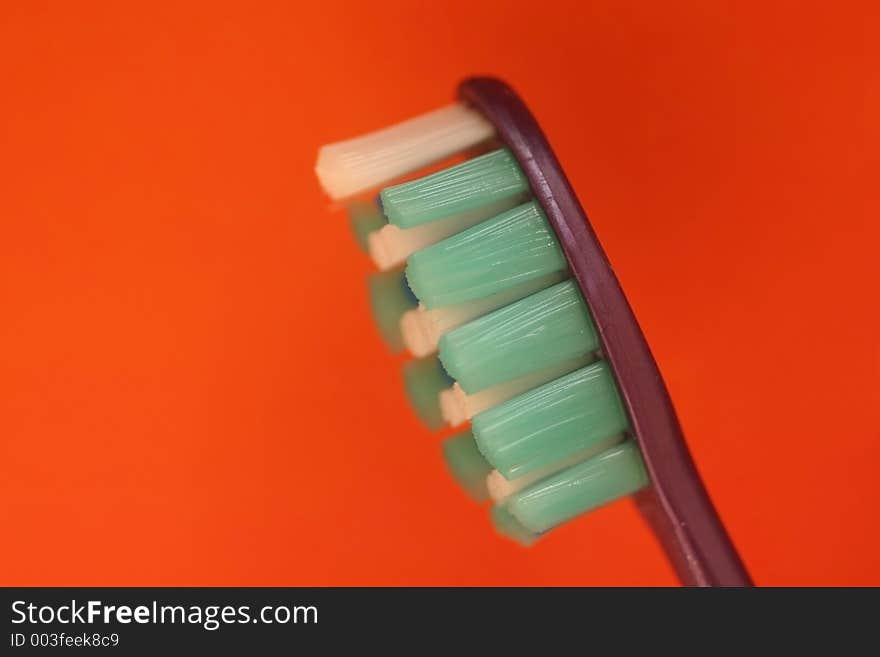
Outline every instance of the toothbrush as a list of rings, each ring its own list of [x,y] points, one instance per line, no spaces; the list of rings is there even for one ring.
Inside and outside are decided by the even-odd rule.
[[[491,519],[498,532],[529,545],[547,531],[605,503],[630,495],[660,542],[682,584],[690,586],[751,586],[751,579],[714,508],[693,463],[663,380],[633,313],[582,208],[540,127],[522,100],[500,79],[477,77],[461,82],[455,104],[377,132],[321,148],[316,168],[320,184],[332,199],[349,203],[353,229],[381,272],[371,278],[371,301],[381,333],[392,350],[406,348],[417,358],[405,366],[406,387],[419,415],[429,427],[471,425],[443,443],[444,457],[454,477],[476,501],[492,500]],[[429,166],[463,155],[467,159],[428,175],[398,182]],[[379,189],[377,201],[352,200]]]

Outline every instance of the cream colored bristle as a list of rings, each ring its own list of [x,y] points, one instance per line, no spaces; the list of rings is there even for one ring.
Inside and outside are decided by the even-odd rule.
[[[436,309],[428,312],[422,305],[412,311],[412,333],[403,332],[403,339],[405,347],[415,356],[428,354],[436,351],[441,333],[438,329],[437,317],[440,312],[450,309]]]
[[[402,229],[392,224],[387,224],[380,229],[368,234],[368,251],[377,268],[384,271],[403,264],[410,254],[445,238],[459,230],[459,225],[451,221],[440,221],[426,224],[407,229]]]
[[[506,479],[501,473],[496,470],[492,470],[486,478],[486,485],[490,498],[496,503],[502,503],[511,495],[519,491],[533,481],[529,475],[511,480]]]
[[[411,332],[403,331],[404,343],[413,355],[418,356],[426,355],[436,350],[443,334],[459,326],[501,307],[509,304],[537,291],[550,286],[566,278],[568,272],[555,272],[508,289],[490,296],[459,304],[427,310],[420,304],[417,310],[411,312],[414,316],[409,319]],[[413,340],[412,344],[407,341],[408,337]]]
[[[478,112],[457,103],[369,134],[324,146],[319,151],[315,170],[323,189],[335,201],[376,187],[465,150],[492,137],[495,131],[492,125]]]
[[[500,208],[505,208],[504,203],[494,203],[470,211],[448,216],[439,220],[404,229],[394,224],[388,224],[368,235],[368,250],[373,261],[380,270],[387,270],[403,264],[411,254],[474,226],[497,214]]]
[[[426,356],[431,353],[436,349],[436,342],[432,340],[425,330],[423,319],[424,310],[420,308],[405,312],[400,321],[400,325],[401,333],[405,347],[409,350],[412,355],[418,358]]]
[[[461,403],[465,411],[466,418],[470,419],[475,415],[505,401],[530,388],[532,385],[525,385],[518,379],[513,382],[503,384],[472,394],[465,393],[458,383],[454,384],[462,399]]]
[[[468,398],[456,383],[453,386],[440,392],[439,397],[442,418],[451,426],[457,426],[463,423],[469,419],[466,402]]]
[[[565,361],[559,364],[533,372],[508,382],[468,395],[457,382],[441,393],[441,407],[447,409],[443,411],[443,419],[454,426],[470,419],[476,415],[525,392],[589,364],[595,358],[591,353],[582,357]]]

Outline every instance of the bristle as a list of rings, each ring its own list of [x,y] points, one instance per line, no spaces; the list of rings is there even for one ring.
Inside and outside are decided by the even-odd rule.
[[[536,203],[529,202],[501,214],[425,249],[413,253],[407,261],[406,276],[411,288],[423,305],[428,309],[463,303],[491,295],[540,277],[567,269],[566,260],[542,211]]]
[[[627,441],[603,452],[592,458],[544,479],[510,497],[506,506],[509,511],[525,528],[534,533],[542,533],[568,520],[619,498],[634,493],[648,484],[648,478],[638,449],[632,441]]]
[[[486,484],[490,497],[497,503],[504,503],[509,497],[543,479],[591,458],[613,446],[623,442],[627,436],[623,434],[616,434],[595,442],[584,448],[567,456],[563,459],[553,462],[515,478],[508,478],[494,468],[487,477]]]
[[[454,427],[464,423],[468,420],[467,409],[465,401],[466,397],[457,384],[454,385],[442,391],[439,396],[439,400],[441,411],[441,416],[445,422]]]
[[[507,204],[497,212],[514,207],[524,201],[529,189],[528,182],[508,149],[500,149],[416,180],[385,188],[380,195],[383,210],[389,222],[402,228],[409,228],[446,217],[471,211],[489,205]]]
[[[525,527],[502,505],[494,505],[490,510],[490,517],[494,528],[501,535],[516,542],[523,546],[527,547],[533,544],[540,536],[530,531]]]
[[[407,312],[402,317],[400,323],[400,329],[404,345],[409,352],[414,356],[418,358],[427,356],[437,351],[434,342],[426,331],[422,319],[423,311],[419,308],[415,309]]]
[[[469,395],[456,383],[450,388],[441,392],[441,409],[444,420],[452,426],[460,424],[487,410],[514,398],[526,392],[589,364],[594,358],[591,353],[539,369],[512,380]]]
[[[379,209],[375,202],[367,201],[353,201],[347,205],[350,226],[353,234],[358,245],[363,251],[367,252],[367,242],[369,234],[382,228],[387,222],[384,216]]]
[[[512,480],[506,479],[501,473],[496,470],[491,470],[487,476],[485,484],[490,498],[497,504],[502,504],[513,494],[533,483],[538,479],[530,475]]]
[[[515,478],[508,478],[496,469],[491,470],[486,479],[486,488],[492,500],[497,504],[505,503],[510,496],[554,474],[587,460],[612,447],[623,442],[626,438],[625,434],[616,434],[595,442],[585,448],[570,454],[561,460],[555,461]],[[491,467],[492,463],[486,463]]]
[[[499,202],[447,217],[442,220],[403,229],[393,224],[386,224],[368,236],[368,250],[378,269],[383,270],[403,264],[410,255],[419,250],[435,244],[451,236],[477,225],[507,209],[510,204]]]
[[[492,467],[487,463],[477,448],[471,432],[467,430],[443,441],[442,446],[444,460],[451,474],[456,481],[471,498],[480,503],[485,502],[489,496],[486,485],[488,475]]]
[[[577,283],[571,279],[566,258],[541,206],[532,198],[528,180],[508,148],[501,148],[420,178],[381,189],[373,202],[351,201],[348,205],[352,231],[382,272],[369,278],[371,304],[381,334],[393,351],[405,346],[418,358],[403,365],[404,388],[417,415],[431,430],[472,420],[472,427],[442,442],[443,457],[453,477],[476,502],[492,499],[491,519],[498,532],[527,546],[557,524],[646,486],[650,483],[637,445],[628,438],[628,419],[608,363],[600,360],[600,341]],[[350,198],[477,146],[490,148],[495,130],[481,115],[459,103],[364,136],[321,148],[315,170],[326,192],[335,199]]]
[[[460,304],[427,310],[421,305],[408,317],[409,330],[403,329],[404,345],[416,356],[426,355],[436,350],[441,336],[450,330],[565,279],[567,272],[561,271],[549,274],[513,287],[493,295]]]
[[[441,391],[449,387],[451,382],[436,357],[410,361],[404,365],[403,371],[405,388],[411,405],[420,419],[431,429],[437,429],[444,425],[440,407],[439,395]]]
[[[319,151],[315,171],[324,190],[332,199],[341,199],[378,186],[467,149],[494,136],[494,128],[481,114],[460,104],[454,104],[366,135],[324,146]]]
[[[600,361],[523,394],[473,417],[472,422],[474,435],[481,452],[493,466],[507,479],[518,478],[583,451],[611,436],[622,433],[628,429],[628,422],[607,362]]]
[[[471,394],[514,379],[529,373],[589,354],[599,347],[598,338],[576,284],[571,281],[565,281],[500,309],[448,332],[440,340],[439,355],[447,372],[459,383],[465,392]]]
[[[416,307],[416,301],[405,281],[402,270],[397,270],[373,274],[368,277],[369,298],[373,317],[383,339],[392,351],[397,352],[403,348],[403,341],[400,326],[400,320],[404,313]]]

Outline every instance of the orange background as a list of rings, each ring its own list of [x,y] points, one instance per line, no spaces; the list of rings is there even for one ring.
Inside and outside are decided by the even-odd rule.
[[[399,362],[385,351],[369,318],[364,280],[370,265],[352,242],[344,215],[330,212],[311,172],[318,145],[391,123],[449,102],[458,78],[476,72],[503,75],[521,91],[546,129],[603,241],[661,365],[700,470],[745,560],[759,584],[880,584],[880,387],[877,147],[880,95],[876,17],[846,3],[727,3],[715,2],[427,3],[147,3],[5,3],[0,11],[0,581],[4,584],[322,585],[327,584],[668,584],[673,576],[629,502],[610,505],[555,532],[529,551],[494,537],[484,510],[467,501],[446,476],[435,437],[419,426],[402,396]]]

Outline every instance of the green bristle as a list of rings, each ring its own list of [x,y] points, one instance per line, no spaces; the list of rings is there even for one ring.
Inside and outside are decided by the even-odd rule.
[[[375,202],[359,201],[352,201],[348,206],[348,210],[350,226],[359,247],[365,252],[367,251],[367,236],[372,232],[379,229],[388,222],[387,221],[377,206]]]
[[[471,431],[466,430],[442,442],[442,449],[445,462],[451,474],[456,481],[472,499],[480,503],[484,502],[489,498],[486,486],[486,479],[492,468],[478,450]]]
[[[438,429],[444,425],[439,402],[439,392],[451,386],[451,381],[446,374],[437,358],[432,356],[427,358],[408,361],[403,368],[404,382],[408,398],[418,417],[431,429]]]
[[[403,340],[400,330],[400,320],[405,311],[417,308],[417,302],[407,287],[402,268],[385,272],[372,274],[368,278],[369,296],[373,317],[383,339],[392,351],[397,352],[403,349]]]
[[[609,367],[605,361],[600,361],[543,385],[475,416],[472,420],[473,431],[478,447],[492,465],[507,479],[519,477],[588,450],[595,445],[596,451],[606,444],[605,439],[625,431],[629,425]]]
[[[523,200],[529,189],[528,182],[510,152],[504,148],[466,161],[460,164],[413,181],[385,188],[380,195],[383,210],[388,221],[402,228],[408,228],[456,214],[467,212],[487,205],[505,201],[512,207]]]
[[[490,510],[490,515],[492,523],[496,531],[501,535],[527,547],[533,544],[540,537],[536,534],[531,532],[525,527],[502,505],[494,505]]]
[[[507,503],[508,510],[526,529],[534,533],[542,533],[572,518],[624,496],[634,493],[650,483],[643,462],[636,445],[630,440],[603,452],[595,457],[541,480],[530,487],[511,496]]]
[[[406,276],[411,288],[422,304],[429,309],[461,303],[493,294],[522,283],[566,268],[566,261],[553,232],[543,212],[536,203],[530,202],[507,211],[411,255],[407,261]]]
[[[597,349],[599,345],[596,332],[576,284],[569,280],[548,288],[461,326],[443,335],[439,343],[439,356],[446,370],[460,385],[466,393],[471,394],[537,370],[585,355]]]

